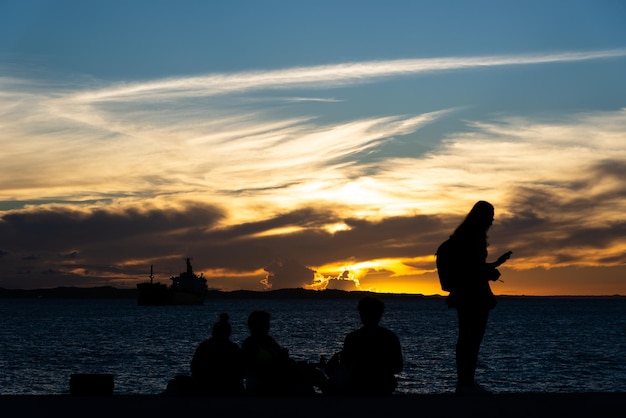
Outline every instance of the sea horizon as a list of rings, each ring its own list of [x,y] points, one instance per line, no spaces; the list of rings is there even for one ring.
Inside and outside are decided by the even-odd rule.
[[[398,298],[446,298],[448,294],[436,294],[384,292],[361,290],[323,289],[288,288],[255,290],[248,289],[225,290],[210,288],[205,299],[234,298],[317,298],[324,299],[345,298],[352,299],[367,296],[373,296]],[[0,287],[0,299],[11,298],[107,298],[136,298],[138,293],[136,288],[108,286],[58,286],[46,288],[8,288]],[[616,294],[585,295],[569,294],[540,295],[526,294],[496,294],[495,297],[510,298],[625,298],[626,295]]]

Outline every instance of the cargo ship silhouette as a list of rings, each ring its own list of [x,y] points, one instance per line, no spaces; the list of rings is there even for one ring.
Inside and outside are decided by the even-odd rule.
[[[189,256],[186,260],[187,268],[185,272],[181,272],[178,276],[169,277],[172,282],[170,286],[159,282],[154,282],[153,267],[151,264],[150,278],[149,282],[137,284],[138,294],[138,305],[202,305],[208,292],[207,281],[201,273],[199,276],[194,273]]]

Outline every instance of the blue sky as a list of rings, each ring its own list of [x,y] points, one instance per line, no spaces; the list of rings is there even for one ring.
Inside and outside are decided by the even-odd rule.
[[[548,51],[609,49],[623,47],[623,20],[626,7],[621,1],[537,1],[515,2],[483,1],[389,1],[320,1],[316,2],[282,1],[179,1],[158,1],[120,2],[44,1],[10,1],[2,3],[3,25],[3,55],[22,61],[31,60],[57,71],[92,75],[106,79],[138,79],[219,71],[238,71],[254,68],[268,69],[342,62],[437,56],[456,56],[521,53]]]
[[[308,286],[437,293],[432,251],[477,200],[492,200],[502,223],[493,225],[493,252],[513,248],[515,255],[505,269],[511,278],[495,290],[500,293],[593,294],[626,293],[624,274],[626,196],[621,175],[626,172],[626,24],[626,4],[619,1],[498,2],[494,1],[312,1],[198,1],[7,1],[0,3],[0,145],[5,151],[0,157],[1,287],[107,284],[130,286],[143,279],[150,263],[160,264],[164,275],[176,272],[184,256],[192,255],[213,286],[224,289]]]

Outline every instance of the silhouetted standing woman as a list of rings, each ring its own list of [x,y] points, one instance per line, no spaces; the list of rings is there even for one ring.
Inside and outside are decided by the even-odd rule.
[[[458,314],[458,336],[456,348],[456,363],[458,380],[456,394],[479,394],[488,392],[475,382],[475,374],[480,346],[485,333],[489,312],[496,304],[496,300],[490,288],[489,281],[499,280],[500,272],[496,269],[512,255],[510,251],[499,257],[496,262],[490,263],[486,261],[488,254],[487,233],[494,220],[494,207],[486,201],[479,201],[473,207],[465,219],[456,229],[451,237],[455,244],[457,267],[460,271],[458,283],[450,291],[447,301],[448,306],[457,310]]]

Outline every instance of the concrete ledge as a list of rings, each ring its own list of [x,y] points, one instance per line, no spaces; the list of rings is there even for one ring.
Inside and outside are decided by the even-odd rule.
[[[193,397],[154,395],[75,396],[65,395],[0,395],[0,409],[6,416],[35,417],[61,416],[66,417],[103,417],[111,418],[134,417],[149,418],[153,417],[206,416],[224,417],[233,416],[253,416],[257,418],[321,418],[342,417],[375,418],[398,417],[406,414],[415,417],[479,417],[483,418],[544,417],[623,417],[626,410],[626,393],[517,393],[475,397],[459,397],[451,394],[437,395],[395,395],[387,397],[333,397],[321,396],[287,398],[279,397],[258,398],[254,397]]]
[[[79,396],[87,396],[112,395],[114,391],[114,374],[72,374],[70,377],[70,395]]]

